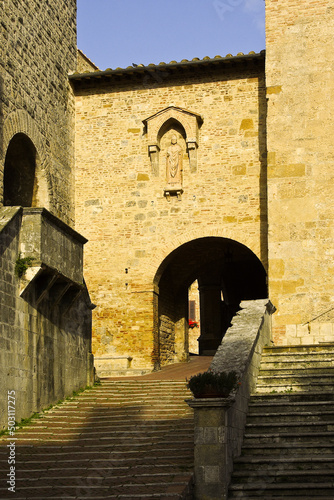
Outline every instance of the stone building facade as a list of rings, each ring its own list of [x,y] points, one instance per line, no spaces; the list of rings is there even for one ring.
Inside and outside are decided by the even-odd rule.
[[[276,344],[309,344],[333,341],[333,207],[332,96],[334,88],[330,76],[333,60],[330,42],[334,19],[334,0],[320,1],[310,5],[305,0],[297,7],[293,2],[266,0],[267,40],[266,53],[220,57],[103,71],[87,70],[71,76],[76,99],[76,228],[90,239],[86,249],[85,274],[93,299],[97,304],[93,325],[93,343],[98,371],[102,374],[123,370],[147,370],[173,361],[186,359],[188,351],[188,287],[198,279],[201,308],[200,353],[214,352],[241,299],[270,297],[277,310],[273,318],[273,339]],[[167,163],[174,136],[174,165]]]
[[[54,2],[2,0],[1,7],[0,62],[0,330],[0,376],[1,384],[0,427],[7,427],[7,391],[15,391],[15,420],[20,420],[93,382],[93,358],[91,352],[91,303],[83,278],[83,247],[86,240],[74,230],[74,97],[68,78],[69,72],[75,71],[77,63],[76,34],[76,0],[61,0]]]
[[[207,305],[202,308],[200,349],[202,353],[217,349],[221,339],[221,307],[233,311],[242,298],[264,298],[267,294],[265,272],[267,249],[265,184],[261,190],[265,174],[265,134],[266,106],[264,72],[264,54],[251,54],[247,56],[157,66],[149,72],[146,68],[90,73],[71,77],[76,96],[76,229],[87,236],[85,275],[93,300],[97,305],[94,321],[94,349],[98,372],[106,375],[112,363],[118,369],[148,370],[155,366],[188,358],[188,288],[195,279],[199,279],[201,296]]]
[[[266,0],[267,52],[243,54],[101,71],[76,48],[76,0],[59,0],[45,3],[2,0],[0,63],[0,215],[1,276],[0,281],[1,330],[1,375],[11,390],[21,391],[18,419],[93,379],[90,328],[92,306],[85,283],[96,307],[93,313],[93,350],[99,375],[142,373],[175,361],[189,359],[189,287],[197,281],[200,300],[199,353],[215,352],[241,301],[269,297],[277,310],[273,317],[273,339],[276,344],[309,344],[334,341],[333,224],[333,126],[332,36],[334,20],[334,0],[290,2],[286,0]],[[28,257],[29,269],[19,278],[15,272],[15,263]],[[84,282],[82,267],[85,243]]]

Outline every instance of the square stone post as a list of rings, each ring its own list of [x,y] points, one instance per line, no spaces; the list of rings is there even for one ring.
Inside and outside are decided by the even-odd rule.
[[[225,500],[227,497],[227,491],[229,479],[228,473],[227,454],[227,411],[233,402],[232,398],[198,398],[186,401],[190,407],[194,409],[194,462],[195,500]]]

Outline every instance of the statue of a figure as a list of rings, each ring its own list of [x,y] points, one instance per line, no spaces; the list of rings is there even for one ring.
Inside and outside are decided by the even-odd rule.
[[[182,185],[182,150],[181,146],[177,142],[177,138],[174,134],[171,139],[171,144],[167,150],[167,161],[166,165],[167,185],[177,187]]]

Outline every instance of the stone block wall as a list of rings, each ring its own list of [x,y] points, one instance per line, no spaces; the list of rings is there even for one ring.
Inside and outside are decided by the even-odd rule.
[[[74,186],[73,182],[74,140],[74,104],[73,95],[68,79],[68,73],[75,71],[77,62],[76,41],[76,0],[59,0],[51,2],[40,2],[39,0],[21,1],[2,0],[0,3],[1,13],[0,48],[0,206],[3,202],[3,178],[5,158],[8,146],[14,135],[19,133],[24,134],[31,140],[37,150],[36,171],[39,187],[43,186],[44,193],[38,206],[44,206],[64,221],[73,225],[74,217]]]
[[[87,236],[89,242],[85,249],[85,276],[92,299],[97,306],[94,316],[93,341],[95,355],[131,355],[134,367],[152,367],[152,344],[154,340],[154,302],[159,291],[155,276],[160,265],[172,252],[183,244],[204,237],[221,237],[238,241],[248,248],[266,265],[266,233],[265,132],[266,109],[263,58],[261,53],[253,62],[249,60],[224,66],[172,72],[167,66],[156,74],[145,72],[96,80],[72,79],[76,95],[76,229]],[[183,133],[179,125],[173,125],[183,151],[183,192],[181,196],[164,196],[166,181],[166,149],[170,143],[170,137],[162,131],[158,169],[153,158],[155,153],[149,152],[150,138],[146,128],[150,126],[149,118],[170,107],[185,110],[204,122],[198,126],[198,140],[196,169],[190,160]],[[166,324],[166,334],[174,335],[170,327]]]
[[[21,230],[21,238],[20,253],[22,257],[32,257],[36,263],[43,264],[53,269],[72,281],[82,285],[83,283],[83,245],[88,241],[53,215],[44,208],[24,208]]]
[[[334,60],[332,37],[334,26],[334,0],[320,0],[311,3],[304,0],[299,2],[266,0],[267,38],[266,61],[266,73],[268,108],[267,132],[268,150],[268,211],[269,233],[269,294],[278,311],[273,318],[274,341],[280,344],[309,344],[333,341],[334,305],[333,258],[334,236],[334,185],[333,180],[334,158],[333,154],[334,112],[332,104],[334,97],[334,84],[332,76]]]
[[[23,282],[15,273],[15,265],[24,235],[21,231],[22,223],[22,208],[5,207],[0,209],[0,267],[2,271],[0,279],[0,378],[2,385],[0,420],[0,429],[7,427],[7,391],[15,391],[16,406],[15,419],[19,421],[67,396],[74,390],[94,384],[93,359],[91,352],[91,317],[90,302],[87,292],[83,291],[76,299],[72,306],[68,301],[52,300],[52,288],[45,294],[43,300],[38,301],[37,286],[34,282],[30,283],[30,289],[21,298],[20,291]]]

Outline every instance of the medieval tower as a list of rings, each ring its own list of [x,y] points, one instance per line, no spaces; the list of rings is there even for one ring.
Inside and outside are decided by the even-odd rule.
[[[2,387],[2,402],[7,396],[7,390],[16,395],[16,420],[26,417],[80,388],[92,383],[91,326],[91,304],[83,280],[83,246],[86,240],[73,229],[74,221],[74,97],[67,76],[76,69],[76,0],[14,2],[5,0],[1,4],[0,89],[0,307],[1,348],[0,377]],[[6,424],[6,404],[1,404],[0,425]]]

